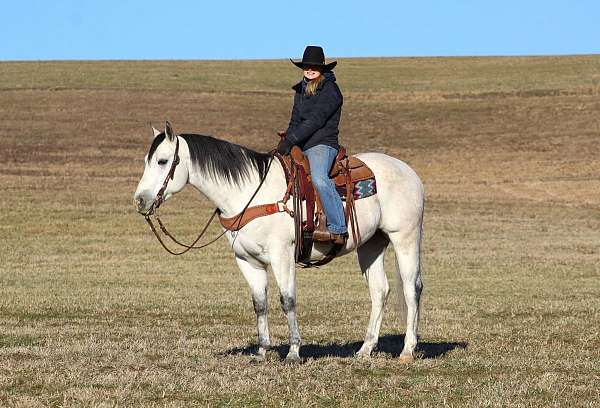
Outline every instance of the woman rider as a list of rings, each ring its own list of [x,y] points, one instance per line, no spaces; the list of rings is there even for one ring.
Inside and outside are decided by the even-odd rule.
[[[293,107],[288,128],[283,139],[277,149],[280,154],[288,154],[294,144],[299,146],[309,161],[312,181],[320,196],[321,201],[327,220],[327,228],[330,234],[330,240],[337,244],[343,244],[348,236],[343,207],[341,199],[333,183],[328,176],[339,148],[338,139],[341,111],[343,96],[336,82],[335,76],[331,70],[336,66],[337,60],[326,64],[323,49],[317,46],[307,46],[304,52],[302,61],[298,62],[291,60],[293,64],[302,69],[304,75],[302,80],[291,88],[295,90]]]

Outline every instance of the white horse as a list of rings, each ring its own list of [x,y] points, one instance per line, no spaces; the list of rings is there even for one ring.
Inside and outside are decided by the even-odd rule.
[[[356,156],[370,167],[376,177],[377,194],[355,201],[357,217],[362,239],[358,248],[351,235],[339,256],[346,254],[356,249],[361,270],[368,284],[372,305],[364,343],[357,353],[358,357],[368,357],[378,342],[383,310],[389,291],[388,281],[384,269],[384,256],[388,243],[392,244],[396,259],[397,279],[401,279],[407,314],[404,346],[400,356],[402,362],[413,362],[416,347],[420,297],[422,290],[420,251],[424,204],[424,191],[421,181],[414,171],[404,162],[381,153],[364,153]],[[164,133],[154,129],[154,139],[145,160],[145,170],[133,197],[139,213],[146,214],[151,210],[165,179],[171,179],[164,190],[164,200],[183,189],[186,184],[191,184],[210,200],[220,210],[223,217],[232,217],[240,213],[253,195],[264,178],[263,183],[251,202],[251,206],[276,202],[282,198],[286,188],[284,171],[278,160],[272,160],[272,156],[208,136],[187,134],[175,135],[168,121]],[[293,362],[300,360],[299,352],[301,341],[295,310],[296,300],[294,247],[295,237],[293,220],[287,212],[280,212],[253,220],[236,233],[226,232],[238,266],[250,288],[257,320],[258,350],[255,359],[263,360],[270,345],[268,322],[267,279],[267,266],[271,267],[279,288],[281,305],[288,322],[290,348],[285,360]],[[329,252],[330,245],[316,243],[311,256],[313,263]],[[172,179],[168,176],[178,143],[180,162],[175,168]]]

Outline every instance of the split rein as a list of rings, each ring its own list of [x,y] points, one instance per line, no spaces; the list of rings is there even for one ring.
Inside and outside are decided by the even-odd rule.
[[[173,255],[182,255],[193,249],[199,249],[207,247],[218,240],[229,230],[226,229],[210,241],[204,244],[197,246],[196,245],[206,232],[214,219],[220,212],[219,208],[216,208],[207,222],[195,240],[189,245],[181,242],[174,237],[166,228],[158,215],[157,211],[164,201],[164,196],[169,180],[173,180],[176,167],[180,162],[179,151],[179,139],[177,136],[177,140],[172,165],[155,199],[144,217],[150,228],[163,248],[169,253]],[[274,152],[270,152],[270,160],[265,171],[264,176],[261,180],[256,190],[241,212],[234,218],[234,222],[240,222],[250,204],[257,194],[262,186],[266,178],[274,158]],[[171,250],[165,243],[158,232],[152,221],[151,216],[154,216],[163,234],[171,239],[171,241],[185,249],[178,252]]]

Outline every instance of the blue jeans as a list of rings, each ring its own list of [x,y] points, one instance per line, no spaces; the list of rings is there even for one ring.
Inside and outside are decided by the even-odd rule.
[[[305,156],[308,158],[310,164],[311,176],[312,181],[320,197],[327,220],[327,227],[330,232],[336,234],[342,234],[347,232],[343,206],[342,201],[338,193],[332,180],[329,179],[329,173],[338,151],[334,148],[326,145],[317,145],[304,151]]]

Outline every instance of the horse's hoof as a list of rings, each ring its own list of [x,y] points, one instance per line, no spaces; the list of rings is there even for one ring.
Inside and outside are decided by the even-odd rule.
[[[298,356],[296,355],[294,356],[287,356],[284,361],[285,364],[288,365],[298,365],[302,363],[302,359]]]
[[[398,361],[402,364],[410,364],[414,362],[414,357],[411,355],[400,355]]]
[[[262,363],[266,361],[266,356],[264,355],[256,354],[252,354],[250,357],[250,363],[254,364],[258,364]]]
[[[360,359],[364,360],[372,358],[371,357],[371,353],[369,352],[364,351],[360,351],[356,353],[355,356],[358,359]]]

